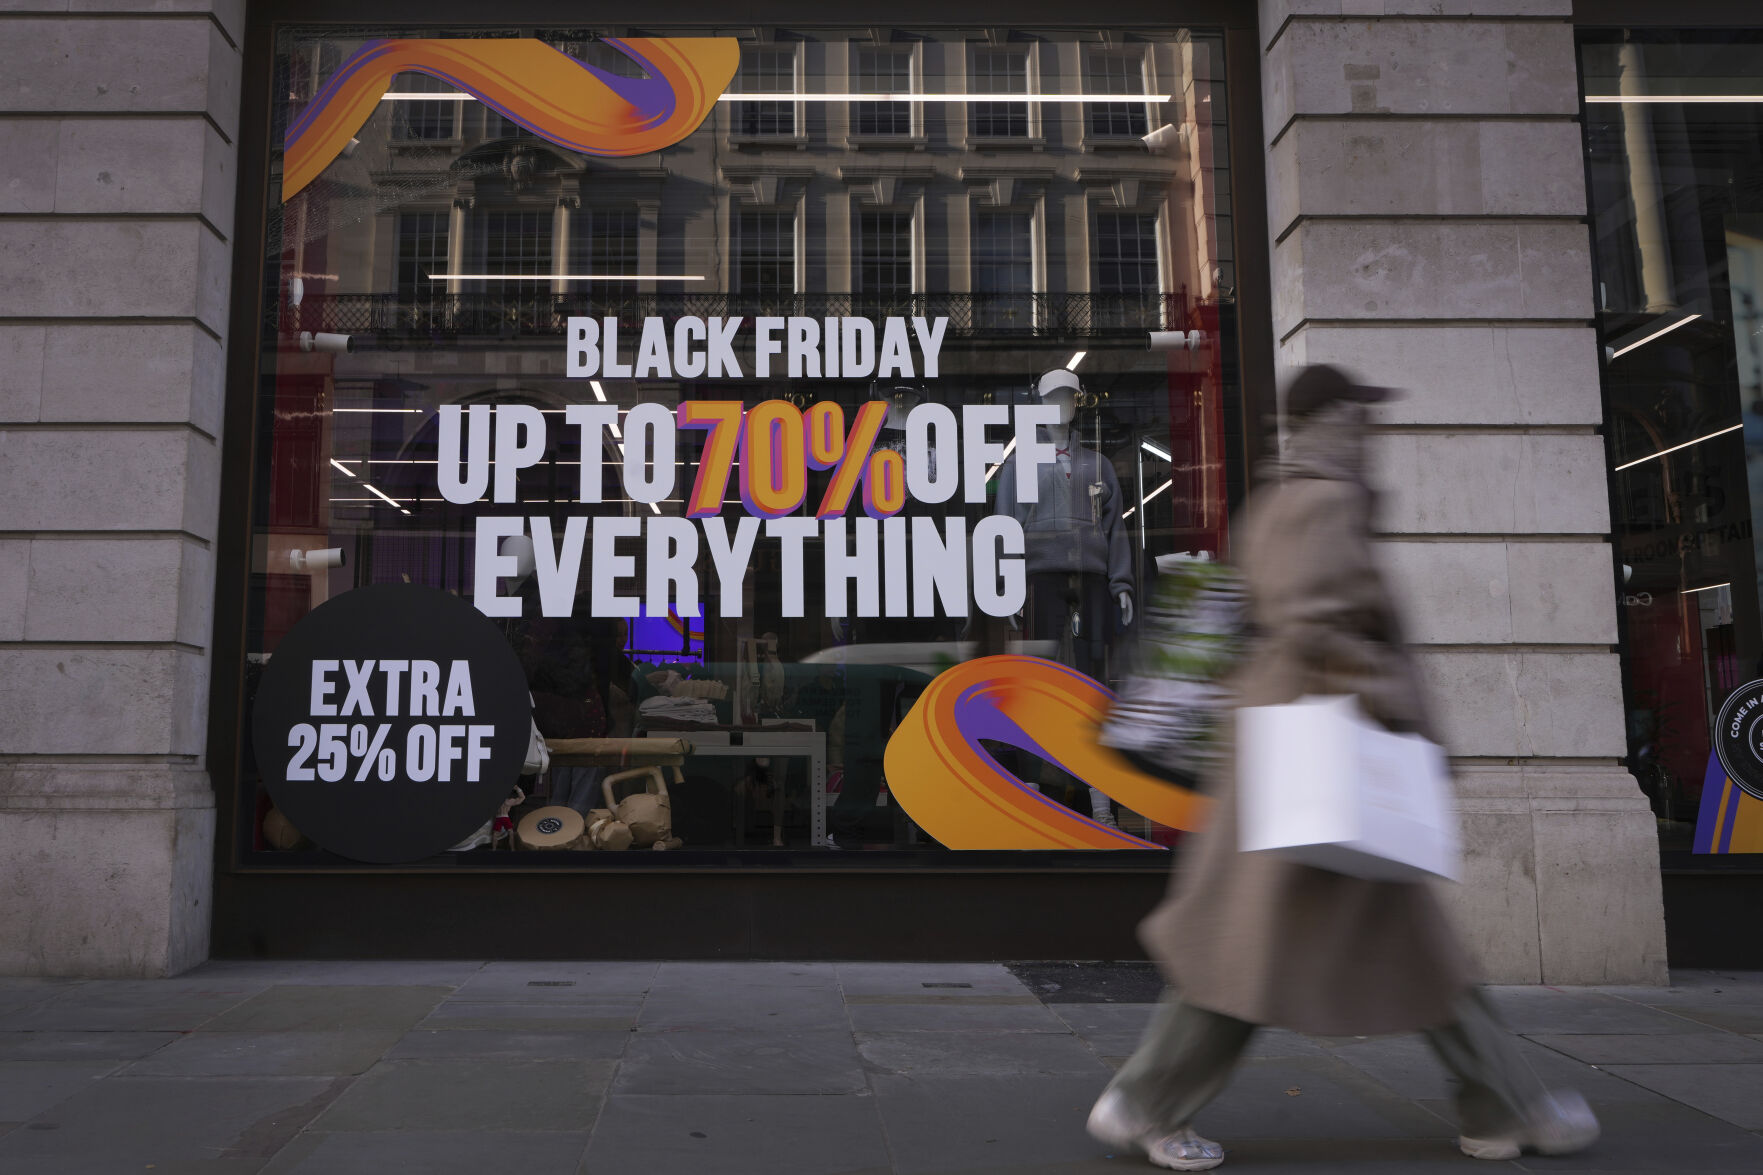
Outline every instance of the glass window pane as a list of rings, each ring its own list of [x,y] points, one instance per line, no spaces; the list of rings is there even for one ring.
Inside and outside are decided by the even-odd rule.
[[[388,85],[441,101],[379,100],[345,152],[305,169],[297,146],[274,153],[261,290],[275,291],[259,342],[246,668],[247,683],[306,614],[357,586],[411,583],[513,608],[491,620],[520,661],[543,737],[624,740],[610,762],[563,759],[523,782],[514,824],[547,807],[605,808],[604,778],[651,739],[684,734],[694,746],[669,788],[677,847],[644,867],[724,868],[731,856],[788,863],[862,849],[878,864],[965,863],[973,829],[938,824],[891,758],[939,674],[996,672],[1002,656],[1112,689],[1133,643],[1117,597],[1148,598],[1165,555],[1223,549],[1242,421],[1225,345],[1172,359],[1145,346],[1153,328],[1236,337],[1231,275],[1220,37],[1165,27],[1124,30],[1119,55],[1068,29],[804,29],[744,31],[726,51],[731,93],[783,98],[706,101],[676,141],[631,150],[627,131],[535,114],[520,131],[481,95],[408,72]],[[1157,869],[1182,830],[1114,799],[996,724],[972,735],[995,785],[1037,793],[1036,809]],[[1032,503],[1018,492],[1016,454],[974,467],[961,450],[969,406],[1003,410],[983,438],[1002,453],[1044,373],[1073,370],[1088,392],[1057,439],[1079,468],[1025,472],[1046,490]],[[279,25],[272,124],[294,127],[395,28]],[[512,46],[590,87],[644,73],[609,27],[488,28],[448,57]],[[1095,90],[1190,132],[1191,157],[1115,152],[1108,167],[1142,183],[1097,184],[1091,137],[1134,130],[1131,113],[1030,100],[1043,83],[1060,94]],[[241,867],[344,868],[324,847],[272,835],[266,822],[276,787],[248,760],[237,776]],[[607,868],[606,850],[541,851],[497,834],[493,826],[423,868]],[[443,447],[442,418],[532,408],[544,427],[521,426],[515,468]],[[589,436],[566,416],[573,406],[608,406],[617,426]],[[907,425],[955,419],[955,437],[914,448]],[[940,95],[917,103],[852,101],[844,93]],[[685,423],[699,416],[733,421],[740,439]],[[1147,76],[1183,98],[1154,104],[1141,92]],[[332,549],[344,560],[315,570],[305,553]],[[664,432],[674,440],[671,462],[647,445]]]

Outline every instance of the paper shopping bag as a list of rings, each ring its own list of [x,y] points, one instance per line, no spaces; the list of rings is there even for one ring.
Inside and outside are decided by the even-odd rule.
[[[1366,718],[1353,697],[1307,697],[1290,704],[1241,708],[1237,715],[1239,847],[1362,878],[1381,880],[1418,880],[1433,876],[1456,880],[1460,874],[1460,847],[1447,761],[1443,749],[1417,735],[1392,733]]]

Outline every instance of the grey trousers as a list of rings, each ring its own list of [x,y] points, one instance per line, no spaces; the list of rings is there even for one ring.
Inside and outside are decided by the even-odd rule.
[[[1223,1089],[1257,1025],[1186,1004],[1168,992],[1138,1046],[1111,1083],[1135,1109],[1171,1131],[1185,1125]],[[1478,1138],[1499,1137],[1519,1127],[1542,1088],[1479,990],[1471,989],[1458,1000],[1456,1022],[1424,1033],[1441,1062],[1462,1082],[1457,1098],[1461,1135]]]

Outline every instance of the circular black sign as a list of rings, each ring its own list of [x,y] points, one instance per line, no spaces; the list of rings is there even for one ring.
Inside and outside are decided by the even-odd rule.
[[[1717,756],[1728,777],[1741,789],[1754,797],[1763,799],[1763,679],[1745,684],[1728,697],[1719,712],[1714,739]]]
[[[427,858],[460,842],[495,815],[519,777],[529,743],[532,706],[519,660],[496,625],[468,603],[444,591],[410,584],[361,587],[337,596],[301,619],[278,645],[264,670],[255,703],[253,734],[258,763],[275,806],[304,834],[328,851],[366,863],[399,863]]]

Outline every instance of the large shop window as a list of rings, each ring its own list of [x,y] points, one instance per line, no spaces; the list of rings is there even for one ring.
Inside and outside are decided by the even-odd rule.
[[[642,854],[647,868],[825,862],[985,864],[988,850],[1118,850],[1117,861],[1157,868],[1199,811],[1182,787],[1144,782],[1095,749],[1094,724],[1162,573],[1227,548],[1227,437],[1240,436],[1233,269],[1223,151],[1222,38],[1176,30],[728,30],[346,30],[285,26],[278,33],[259,383],[243,730],[264,668],[302,618],[358,587],[419,584],[476,604],[517,657],[551,764],[520,779],[520,800],[425,868],[601,868],[632,859],[605,839],[528,835],[535,813],[614,809],[632,788],[666,787],[672,852]],[[238,781],[236,856],[240,867],[318,869],[351,864],[292,824],[247,749]],[[658,779],[607,781],[655,759]]]
[[[1719,855],[1763,852],[1763,712],[1757,705],[1763,671],[1759,535],[1754,524],[1763,491],[1763,39],[1755,32],[1683,34],[1629,31],[1582,33],[1581,51],[1592,215],[1596,241],[1596,307],[1601,336],[1612,518],[1617,552],[1630,767],[1652,801],[1668,862],[1712,864]]]

